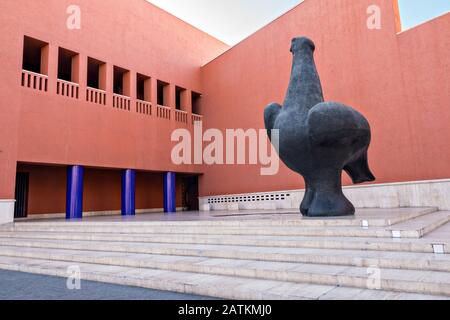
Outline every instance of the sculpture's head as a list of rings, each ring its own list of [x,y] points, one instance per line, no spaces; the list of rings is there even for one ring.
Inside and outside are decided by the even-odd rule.
[[[313,41],[306,37],[297,37],[292,40],[292,43],[290,51],[293,53],[295,53],[306,49],[314,51],[315,49],[315,45]]]

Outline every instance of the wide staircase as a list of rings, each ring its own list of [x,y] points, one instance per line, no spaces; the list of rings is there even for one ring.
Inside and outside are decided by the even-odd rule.
[[[434,208],[405,208],[393,215],[385,214],[381,208],[378,213],[359,212],[355,218],[331,219],[303,219],[297,215],[228,217],[213,217],[191,221],[93,221],[73,222],[57,221],[21,222],[0,227],[0,269],[67,277],[69,268],[75,266],[80,268],[82,279],[231,299],[450,299],[450,212],[438,211]]]

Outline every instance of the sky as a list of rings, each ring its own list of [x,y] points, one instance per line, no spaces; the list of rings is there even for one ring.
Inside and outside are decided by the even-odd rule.
[[[152,3],[200,29],[230,45],[234,45],[247,37],[302,2],[304,0],[146,0]],[[450,11],[450,0],[399,0],[403,30],[408,29],[426,21]]]
[[[234,45],[255,32],[275,19],[302,2],[304,0],[146,0],[152,3],[200,29],[230,45]]]
[[[402,24],[402,29],[405,30],[432,19],[443,14],[450,11],[450,0],[399,0],[399,4],[401,16]]]

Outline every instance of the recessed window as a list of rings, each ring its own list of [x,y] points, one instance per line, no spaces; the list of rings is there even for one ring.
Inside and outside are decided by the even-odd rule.
[[[185,96],[186,90],[180,87],[176,87],[176,109],[179,110],[183,110],[185,107]]]
[[[157,83],[157,101],[158,105],[165,106],[169,103],[169,89],[170,91],[169,85],[168,83],[158,80]]]
[[[22,67],[24,71],[25,70],[46,75],[48,75],[48,43],[26,36],[24,38],[23,59],[23,63]]]
[[[191,96],[192,102],[192,113],[195,114],[200,115],[200,106],[201,94],[194,92],[193,91]]]
[[[106,63],[96,59],[88,57],[88,66],[87,83],[88,87],[96,89],[106,90]]]
[[[59,48],[58,59],[58,79],[78,83],[79,81],[78,77],[79,61],[79,55],[75,52],[63,48]]]
[[[120,67],[114,66],[114,93],[117,94],[126,96],[130,96],[130,74],[129,70],[124,69]]]
[[[151,100],[151,78],[147,76],[137,73],[136,86],[136,91],[137,89],[136,95],[137,99],[144,101],[150,102]]]

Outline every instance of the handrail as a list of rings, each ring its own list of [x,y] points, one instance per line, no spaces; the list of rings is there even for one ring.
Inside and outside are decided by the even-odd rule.
[[[27,73],[33,75],[39,76],[41,77],[48,78],[48,75],[43,74],[34,72],[32,71],[27,70],[23,69],[22,68],[22,72]]]
[[[90,90],[96,91],[104,93],[108,93],[106,91],[101,89],[95,88],[89,86],[85,87]]]
[[[171,107],[165,106],[158,104],[157,106],[162,109],[171,110]]]
[[[71,85],[75,86],[79,86],[79,84],[74,82],[69,81],[60,79],[58,77],[57,81],[60,82]]]
[[[127,99],[131,99],[131,97],[129,96],[119,94],[115,93],[113,93],[113,95],[121,98]]]

